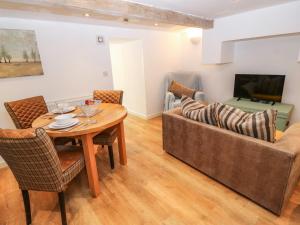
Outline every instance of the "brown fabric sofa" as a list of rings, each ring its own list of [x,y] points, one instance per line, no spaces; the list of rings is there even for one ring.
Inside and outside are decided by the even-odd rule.
[[[296,124],[290,127],[277,142],[271,143],[235,133],[230,131],[213,126],[188,119],[182,116],[180,107],[163,114],[163,147],[165,151],[188,164],[250,199],[276,214],[280,215],[298,181],[300,173],[300,124]]]

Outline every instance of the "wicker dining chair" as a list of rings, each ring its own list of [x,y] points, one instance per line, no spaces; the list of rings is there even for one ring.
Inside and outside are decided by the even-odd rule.
[[[13,121],[17,129],[24,129],[31,128],[32,122],[40,116],[49,112],[43,96],[34,96],[36,97],[27,98],[15,101],[7,102],[3,103],[6,109]],[[63,138],[55,138],[54,140],[55,144],[60,145],[66,144],[72,142],[73,145],[77,145],[75,139],[62,137]]]
[[[67,225],[67,221],[65,208],[64,193],[69,183],[85,166],[84,156],[83,156],[81,147],[72,145],[54,146],[50,138],[46,133],[44,129],[40,128],[35,129],[31,128],[27,129],[8,130],[0,129],[0,154],[6,162],[14,175],[22,192],[26,217],[26,223],[27,225],[31,224],[31,211],[29,195],[29,190],[51,192],[58,192],[59,202],[61,213],[62,224]]]
[[[106,145],[108,146],[108,150],[110,162],[111,169],[114,169],[114,163],[113,148],[113,144],[115,141],[117,137],[118,133],[118,128],[114,126],[105,130],[99,134],[94,137],[93,142],[94,144],[103,146]],[[93,93],[93,98],[96,100],[101,100],[102,103],[111,103],[118,104],[122,105],[123,95],[123,91],[115,90],[95,90]]]

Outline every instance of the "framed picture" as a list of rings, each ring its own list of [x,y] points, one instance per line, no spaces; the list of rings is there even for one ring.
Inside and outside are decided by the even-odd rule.
[[[43,75],[43,70],[39,52],[37,43],[36,38],[35,32],[31,30],[24,30],[4,29],[0,29],[0,78],[4,78],[24,76]]]

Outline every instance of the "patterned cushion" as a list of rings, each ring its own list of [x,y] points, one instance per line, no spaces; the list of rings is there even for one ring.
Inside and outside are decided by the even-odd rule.
[[[30,98],[9,102],[5,102],[4,104],[14,123],[17,129],[26,129],[31,127],[33,121],[40,116],[48,112],[48,111],[44,98],[41,96],[38,96]]]
[[[218,120],[219,126],[226,129],[245,135],[274,143],[275,140],[276,128],[276,122],[277,110],[269,109],[262,112],[250,113],[245,112],[241,110],[224,104],[218,103],[216,107],[216,113]]]
[[[93,98],[97,100],[101,100],[103,103],[107,103],[122,104],[123,91],[109,90],[95,90],[93,93]]]
[[[186,117],[190,119],[209,124],[216,126],[217,126],[217,119],[215,115],[215,110],[216,106],[215,102],[214,104],[206,105],[200,102],[194,100],[186,96],[183,96],[181,100],[182,114]]]
[[[180,98],[185,95],[186,96],[191,97],[189,98],[194,98],[194,97],[196,90],[192,89],[189,88],[173,80],[171,83],[168,91],[172,92],[175,96]]]

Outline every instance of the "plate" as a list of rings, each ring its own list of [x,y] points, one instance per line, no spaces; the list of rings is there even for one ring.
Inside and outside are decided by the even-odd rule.
[[[61,123],[65,120],[66,121],[70,119],[75,117],[77,115],[73,113],[69,113],[71,114],[65,114],[59,115],[54,118],[56,121],[60,121],[57,123]]]
[[[64,107],[63,113],[68,113],[73,111],[77,108],[74,106],[70,106],[65,108]],[[55,109],[51,111],[53,112],[52,113],[56,114],[60,114],[61,113],[59,109]]]
[[[58,123],[57,121],[52,124],[52,127],[59,127],[57,128],[62,127],[70,126],[68,125],[75,123],[73,122],[75,121],[71,120],[65,123]]]
[[[80,122],[79,121],[78,119],[70,123],[63,125],[59,125],[55,124],[55,122],[51,124],[50,123],[48,127],[51,129],[57,129],[55,130],[62,129],[63,129],[71,127],[76,125]]]
[[[75,118],[76,119],[72,119],[69,123],[65,124],[58,124],[55,122],[52,123],[47,126],[51,129],[55,129],[57,130],[71,127],[77,125],[79,123],[79,119]]]

